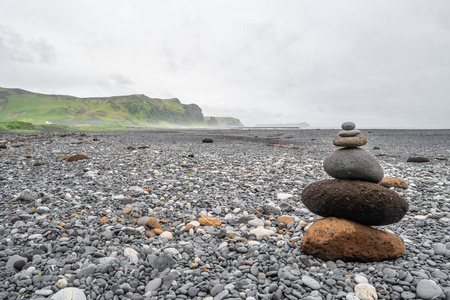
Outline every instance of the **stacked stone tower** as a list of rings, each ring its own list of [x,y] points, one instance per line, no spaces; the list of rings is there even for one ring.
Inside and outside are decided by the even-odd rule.
[[[343,131],[339,132],[339,137],[333,140],[333,144],[341,149],[334,151],[324,161],[323,166],[325,171],[334,179],[315,182],[307,186],[302,193],[302,201],[310,211],[325,218],[317,221],[312,224],[302,239],[301,246],[303,252],[326,260],[360,261],[362,262],[394,259],[403,255],[405,248],[402,240],[395,235],[372,227],[373,226],[392,224],[401,220],[408,210],[408,203],[395,192],[378,184],[384,178],[384,173],[380,165],[374,157],[359,147],[367,144],[367,139],[359,135],[360,131],[355,129],[355,124],[351,122],[344,122],[342,126]]]

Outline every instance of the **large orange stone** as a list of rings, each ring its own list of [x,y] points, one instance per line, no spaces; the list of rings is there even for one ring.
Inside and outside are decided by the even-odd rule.
[[[159,223],[156,218],[152,217],[148,219],[147,224],[148,227],[158,229],[162,229],[162,227]]]
[[[218,218],[205,216],[206,215],[202,215],[198,220],[201,226],[214,226],[219,227],[221,226],[221,222]]]
[[[402,256],[405,252],[405,248],[402,239],[393,234],[347,220],[331,217],[316,221],[308,230],[301,240],[301,248],[304,253],[317,257],[323,260],[335,260],[339,259],[345,261],[370,262],[396,259]]]
[[[295,222],[294,218],[293,218],[289,216],[280,216],[277,220],[278,222],[286,224],[292,223],[296,223]]]
[[[165,231],[161,228],[155,228],[154,231],[155,234],[159,235]]]

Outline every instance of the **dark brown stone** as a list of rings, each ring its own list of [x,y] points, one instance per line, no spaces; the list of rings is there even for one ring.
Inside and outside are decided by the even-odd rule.
[[[129,204],[131,204],[135,201],[131,198],[127,198],[122,200],[122,204],[125,206]]]
[[[309,210],[314,213],[324,217],[334,217],[341,218],[357,222],[366,225],[385,225],[395,223],[401,220],[408,210],[408,203],[395,192],[378,184],[363,181],[351,180],[334,180],[324,180],[312,183],[305,188],[302,193],[302,201]]]
[[[421,163],[430,162],[430,160],[426,157],[409,157],[407,160],[407,162],[412,162]]]
[[[303,237],[301,241],[301,248],[304,253],[314,256],[326,261],[339,259],[344,261],[367,262],[371,262],[396,259],[402,256],[405,252],[405,248],[402,239],[393,234],[347,220],[330,217],[314,222]]]
[[[209,138],[205,138],[201,141],[204,143],[213,143],[213,139]]]
[[[86,160],[90,158],[85,155],[75,155],[70,157],[66,160],[69,162],[73,162],[81,160]]]

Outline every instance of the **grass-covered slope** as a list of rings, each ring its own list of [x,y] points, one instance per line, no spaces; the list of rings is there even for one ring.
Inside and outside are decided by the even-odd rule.
[[[160,99],[150,98],[144,95],[135,95],[99,98],[81,98],[69,96],[40,94],[17,89],[0,88],[0,121],[23,121],[41,125],[47,121],[58,124],[75,125],[79,124],[102,125],[138,126],[179,125],[206,125],[201,108],[194,104],[184,105],[177,99]]]
[[[83,124],[70,126],[71,125],[49,124],[51,125],[38,124],[34,124],[29,122],[17,121],[11,121],[9,122],[0,122],[0,132],[28,133],[41,132],[50,132],[48,133],[57,132],[84,131],[112,131],[127,130],[131,127],[119,126],[113,126],[87,125]],[[139,127],[135,128],[133,129],[139,129]]]

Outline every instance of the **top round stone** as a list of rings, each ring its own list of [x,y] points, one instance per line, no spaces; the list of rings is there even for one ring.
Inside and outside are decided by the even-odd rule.
[[[352,122],[344,122],[341,126],[342,129],[345,130],[351,130],[355,129],[356,125]]]

